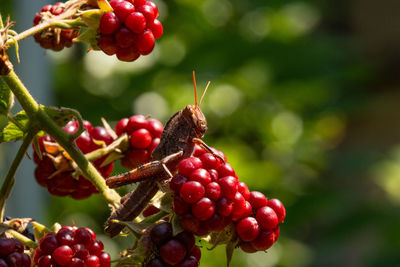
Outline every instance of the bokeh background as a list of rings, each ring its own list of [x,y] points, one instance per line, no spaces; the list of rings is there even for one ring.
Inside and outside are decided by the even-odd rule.
[[[202,106],[210,127],[204,141],[225,153],[241,179],[253,190],[261,191],[271,198],[278,198],[286,205],[287,215],[279,240],[267,253],[245,254],[238,250],[234,254],[232,266],[268,267],[275,266],[400,266],[400,260],[400,74],[400,2],[396,0],[324,0],[268,0],[212,0],[198,1],[186,0],[157,1],[165,31],[152,54],[132,63],[122,63],[99,52],[87,52],[87,46],[79,44],[59,53],[45,51],[30,39],[21,42],[20,54],[22,63],[15,68],[35,96],[42,103],[79,109],[84,118],[99,126],[103,116],[112,124],[133,114],[150,114],[164,123],[176,111],[194,102],[191,71],[196,70],[199,88],[203,88],[209,79],[212,83]],[[26,159],[18,172],[16,188],[7,204],[7,214],[18,217],[30,216],[50,225],[56,222],[89,226],[101,234],[103,223],[110,213],[100,195],[83,201],[52,197],[34,182],[32,161]],[[34,13],[50,1],[1,0],[0,12],[18,22],[15,28],[18,32],[31,26]],[[225,265],[224,248],[208,251],[205,245],[201,262],[204,267]],[[2,178],[15,152],[15,146],[0,145]],[[117,255],[118,247],[130,243],[125,239],[112,240],[100,236],[113,255]],[[122,167],[116,166],[114,173],[123,172]]]

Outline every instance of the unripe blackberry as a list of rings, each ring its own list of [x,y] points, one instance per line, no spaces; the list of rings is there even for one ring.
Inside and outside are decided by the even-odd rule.
[[[35,41],[40,44],[40,46],[46,49],[51,49],[55,51],[59,51],[66,47],[71,47],[73,43],[73,39],[78,36],[80,30],[72,29],[49,28],[45,30],[34,35]],[[43,20],[62,14],[64,10],[64,3],[58,2],[57,4],[44,6],[41,10],[41,12],[36,14],[33,21],[34,26],[38,25]]]
[[[129,147],[127,151],[125,151],[125,157],[121,159],[121,165],[128,169],[132,169],[151,161],[152,157],[151,155],[156,146],[159,144],[163,128],[162,124],[158,120],[152,119],[148,119],[141,115],[135,115],[128,118],[123,118],[116,124],[115,131],[119,136],[125,133],[128,134],[129,140]]]
[[[0,238],[0,266],[8,267],[6,266],[30,267],[31,265],[31,261],[30,257],[26,254],[24,254],[24,247],[22,243],[18,239],[12,238],[11,239],[5,238]]]

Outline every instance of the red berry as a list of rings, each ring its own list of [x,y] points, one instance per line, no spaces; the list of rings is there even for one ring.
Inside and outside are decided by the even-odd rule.
[[[51,10],[52,6],[53,5],[48,4],[50,5],[46,5],[42,7],[41,12],[46,12]]]
[[[194,181],[196,181],[200,183],[204,186],[205,186],[211,182],[211,177],[207,170],[200,168],[195,170],[190,174],[189,180]]]
[[[0,255],[3,257],[11,253],[15,250],[16,245],[14,239],[2,238],[0,238]]]
[[[221,189],[218,183],[214,182],[210,182],[212,183],[208,183],[205,187],[205,196],[214,201],[218,200],[221,195]]]
[[[275,240],[275,236],[274,232],[261,230],[257,238],[251,242],[252,246],[256,249],[260,251],[262,251],[266,250],[272,246],[276,239]]]
[[[135,7],[134,6],[131,2],[125,1],[120,1],[122,2],[115,3],[113,7],[114,11],[116,15],[121,21],[125,21],[125,18],[131,13],[135,11]]]
[[[131,134],[130,139],[130,143],[133,147],[145,149],[146,148],[151,144],[152,139],[151,135],[149,131],[145,129],[138,129]]]
[[[192,250],[191,248],[189,255],[192,256],[193,256],[198,260],[196,261],[200,261],[201,255],[201,251],[199,247],[197,246],[193,246]]]
[[[93,242],[92,234],[85,228],[79,228],[75,231],[75,235],[74,237],[76,241],[76,243],[79,243],[85,245],[86,247],[90,247],[90,246]]]
[[[164,128],[161,122],[155,119],[149,119],[148,121],[148,125],[146,129],[149,130],[153,138],[160,138]]]
[[[92,128],[92,139],[100,141],[104,141],[106,144],[107,145],[111,144],[113,141],[113,139],[107,132],[103,127],[97,126]]]
[[[241,193],[237,192],[233,201],[233,208],[232,212],[233,216],[235,216],[243,214],[246,210],[246,201],[242,195]]]
[[[185,258],[184,260],[177,265],[174,266],[178,267],[198,267],[198,262],[196,258],[192,256]]]
[[[129,119],[128,118],[124,118],[122,119],[116,124],[115,131],[118,136],[122,135],[125,131],[126,133],[126,128],[128,124]]]
[[[257,209],[256,218],[261,228],[265,230],[272,230],[278,226],[278,218],[274,210],[271,208],[267,206]]]
[[[120,26],[121,24],[120,20],[116,15],[114,12],[107,12],[101,17],[99,27],[101,33],[106,35],[115,33]]]
[[[238,186],[238,190],[242,195],[245,199],[246,200],[248,200],[250,197],[250,192],[247,186],[244,182],[239,182]]]
[[[98,44],[100,48],[105,54],[110,55],[114,55],[117,51],[117,44],[113,35],[101,35],[98,41]]]
[[[278,223],[282,223],[284,221],[286,214],[285,208],[280,200],[276,199],[270,199],[267,205],[273,209],[277,215],[278,219]]]
[[[41,267],[50,267],[54,265],[54,261],[52,257],[50,256],[52,255],[45,255],[41,257],[40,257],[38,261],[38,266]]]
[[[183,260],[186,255],[186,249],[179,241],[172,239],[166,243],[162,246],[160,248],[160,255],[163,260],[167,263],[171,265],[173,265],[177,264]]]
[[[131,12],[126,18],[125,23],[126,27],[130,29],[133,32],[137,34],[139,34],[143,33],[146,28],[146,19],[142,13],[138,12]]]
[[[57,264],[61,265],[62,266],[66,266],[71,260],[73,256],[73,252],[71,248],[69,246],[65,245],[58,247],[53,251],[52,256]]]
[[[188,214],[185,214],[179,218],[181,226],[187,231],[192,232],[190,233],[195,233],[199,230],[200,226],[200,221],[196,218],[190,213],[186,213]]]
[[[141,165],[149,161],[150,157],[148,150],[144,149],[130,149],[128,150],[128,154],[127,156],[132,164],[133,168],[137,166]]]
[[[152,7],[155,15],[156,15],[157,18],[158,16],[158,12],[159,14],[158,9],[157,5],[153,2],[151,1],[150,1],[146,1],[146,2],[145,4]]]
[[[255,239],[258,235],[260,230],[259,227],[258,223],[256,219],[252,217],[248,217],[239,221],[239,222],[236,226],[236,233],[237,231],[239,237],[244,241],[251,241]]]
[[[215,157],[214,156],[212,153],[205,153],[198,157],[202,161],[204,169],[216,169],[221,165],[220,160]]]
[[[135,115],[130,117],[128,123],[126,127],[127,132],[129,135],[133,133],[135,130],[143,128],[147,128],[148,124],[147,120],[146,120],[145,116],[141,115]]]
[[[64,229],[60,229],[56,235],[57,240],[59,245],[66,245],[70,246],[74,244],[74,233],[70,230],[66,228],[62,228]]]
[[[229,163],[224,163],[226,164],[222,164],[217,170],[219,174],[219,177],[230,176],[234,176],[236,175],[235,172],[232,167]]]
[[[199,158],[194,157],[190,157],[181,161],[178,166],[179,174],[180,174],[186,177],[190,177],[190,174],[195,170],[202,167],[202,163]]]
[[[127,62],[132,62],[139,58],[140,54],[138,52],[135,47],[122,48],[118,47],[117,50],[116,55],[119,60]]]
[[[100,265],[100,261],[98,257],[94,255],[91,255],[87,258],[86,258],[85,262],[87,266],[88,267],[99,267]]]
[[[194,203],[201,199],[204,195],[205,194],[205,190],[203,186],[198,182],[194,181],[189,181],[182,185],[181,189],[180,190],[180,195],[182,199],[188,203]]]
[[[44,237],[40,243],[40,248],[44,255],[45,254],[50,254],[58,247],[58,243],[56,237],[54,233],[49,233]]]
[[[72,258],[68,265],[68,267],[85,267],[85,261],[79,258]]]
[[[84,131],[78,138],[76,138],[75,142],[79,149],[85,154],[89,152],[91,152],[91,146],[92,140],[88,131]]]
[[[214,169],[208,169],[208,173],[209,172],[212,179],[212,181],[216,182],[217,181],[219,177],[218,172]]]
[[[99,240],[98,239],[94,239],[94,241],[90,247],[89,248],[89,252],[91,255],[95,255],[97,256],[103,251],[104,247],[103,243]]]
[[[226,176],[224,177],[223,177],[218,180],[218,184],[220,185],[221,189],[222,195],[231,200],[233,200],[238,190],[238,181],[235,177],[231,176]]]
[[[118,4],[127,0],[113,0],[109,2],[112,8],[114,9],[116,6]]]
[[[204,223],[208,231],[221,231],[225,226],[224,217],[223,217],[217,213],[214,213],[208,220],[204,221]]]
[[[134,3],[135,6],[138,7],[142,5],[146,4],[146,0],[135,0]]]
[[[256,191],[252,191],[248,200],[250,203],[254,211],[262,207],[267,206],[268,202],[267,197],[266,199],[265,195],[260,192]]]
[[[100,266],[103,267],[110,267],[111,265],[110,260],[111,262],[111,258],[110,256],[107,252],[103,252],[98,256],[100,261]]]
[[[204,197],[194,204],[193,204],[192,208],[192,212],[195,217],[202,221],[209,219],[214,213],[215,209],[215,206],[213,202],[209,199],[205,197]]]
[[[144,217],[148,217],[157,213],[161,210],[156,207],[152,205],[150,205],[145,209],[144,209],[142,213]]]
[[[155,39],[153,33],[149,30],[145,30],[144,32],[137,37],[137,41],[136,45],[138,49],[142,54],[146,53],[146,54],[150,53],[153,49],[155,44]]]

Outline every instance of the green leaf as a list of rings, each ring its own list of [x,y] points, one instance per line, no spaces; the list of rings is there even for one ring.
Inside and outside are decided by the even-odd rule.
[[[23,130],[28,128],[29,119],[25,112],[26,111],[21,111],[13,117],[13,122],[10,121],[0,134],[0,143],[4,142],[8,142],[23,139],[24,135],[24,131]],[[18,126],[14,123],[15,121],[18,125]]]
[[[90,29],[94,29],[96,30],[99,28],[100,20],[104,12],[99,9],[92,9],[82,12],[80,16],[82,19]]]
[[[89,28],[81,34],[76,38],[73,40],[76,42],[85,42],[89,44],[90,45],[90,49],[95,50],[100,50],[100,49],[97,43],[98,35],[98,34],[97,30]]]
[[[41,109],[45,111],[53,120],[57,125],[62,126],[63,126],[71,120],[75,115],[75,111],[71,109],[67,108],[58,108],[49,106],[45,106],[41,105]]]
[[[7,84],[2,80],[4,79],[0,79],[0,114],[7,116],[8,113],[10,109],[13,105],[14,101],[14,97],[10,89]]]

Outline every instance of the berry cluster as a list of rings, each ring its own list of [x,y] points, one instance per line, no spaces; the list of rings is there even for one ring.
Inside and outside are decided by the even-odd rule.
[[[155,19],[158,17],[158,8],[153,2],[144,0],[137,0],[133,1],[123,0],[113,0],[109,3],[113,7],[113,12],[107,12],[101,17],[99,29],[100,29],[100,36],[98,40],[98,46],[108,55],[116,55],[119,60],[128,62],[136,60],[141,55],[147,55],[153,50],[155,43],[155,39],[160,38],[163,32],[163,28],[159,20]]]
[[[73,39],[78,35],[79,31],[72,29],[60,29],[50,28],[46,30],[36,34],[34,36],[35,41],[40,44],[40,46],[46,49],[51,49],[55,51],[59,51],[66,47],[71,47],[73,43]],[[34,27],[38,24],[45,18],[50,18],[54,16],[58,16],[64,12],[64,3],[59,2],[53,5],[47,5],[42,8],[40,13],[36,13],[33,21]]]
[[[262,193],[254,191],[250,192],[246,184],[239,181],[234,169],[226,162],[226,158],[220,150],[213,153],[207,152],[197,147],[194,152],[192,157],[182,160],[178,166],[178,173],[170,180],[170,188],[174,194],[173,208],[175,213],[180,215],[180,223],[185,230],[200,236],[213,231],[220,231],[233,221],[237,233],[243,244],[244,249],[251,246],[245,242],[251,242],[254,251],[259,250],[265,250],[276,241],[279,234],[278,224],[285,219],[285,209],[281,202],[275,199],[268,200]],[[267,234],[272,242],[269,246],[265,243]],[[217,155],[224,159],[226,163],[223,163]]]
[[[156,247],[155,256],[147,263],[147,267],[165,267],[169,266],[186,267],[198,267],[201,256],[201,252],[198,246],[195,245],[195,239],[193,234],[185,231],[173,236],[172,227],[171,223],[163,222],[153,227],[150,232],[150,237],[152,242]]]
[[[40,241],[40,246],[35,250],[34,261],[35,266],[44,267],[56,267],[60,266],[77,267],[111,267],[110,256],[107,252],[104,252],[104,246],[102,242],[96,238],[95,232],[88,228],[78,228],[75,226],[63,226],[57,233],[51,232],[45,235]]]
[[[70,165],[69,159],[61,152],[54,147],[58,147],[57,143],[48,135],[44,135],[38,139],[39,148],[43,156],[41,160],[35,150],[34,155],[34,162],[38,165],[35,170],[35,177],[37,182],[42,186],[47,188],[50,194],[57,196],[70,196],[75,199],[83,199],[88,197],[92,194],[98,192],[93,184],[82,176],[77,177],[73,177],[74,171]],[[102,141],[108,146],[114,140],[103,127],[94,127],[87,121],[83,121],[86,130],[75,140],[76,146],[85,154],[95,150],[101,147],[98,143]],[[112,163],[102,166],[105,156],[95,161],[93,164],[97,168],[104,178],[108,177],[113,168],[114,164]],[[75,133],[78,129],[79,125],[78,121],[72,120],[62,129],[69,134]]]
[[[10,239],[6,238],[0,238],[0,267],[16,266],[21,267],[30,267],[31,265],[31,259],[28,255],[24,253],[24,245],[18,239],[14,238]]]
[[[142,115],[135,115],[128,118],[124,118],[119,121],[115,127],[115,131],[118,136],[122,135],[123,133],[127,133],[129,137],[130,144],[129,148],[125,153],[125,157],[121,159],[121,165],[128,169],[132,169],[150,161],[151,161],[152,157],[151,155],[153,151],[157,146],[159,144],[161,135],[163,131],[163,125],[158,120],[152,119],[147,119]]]

